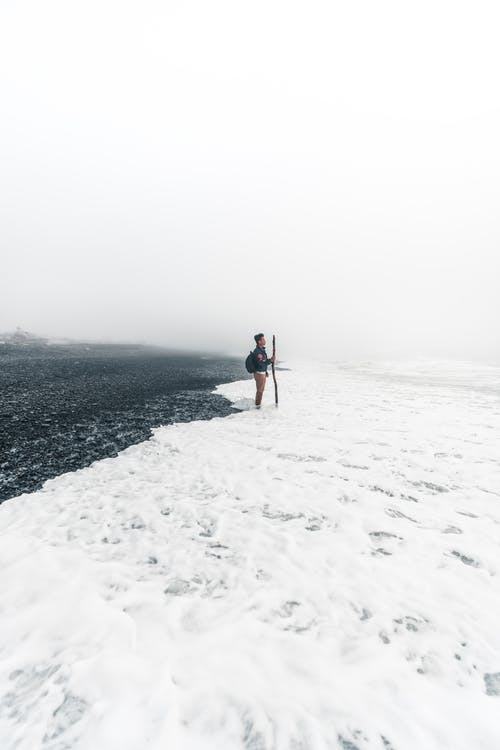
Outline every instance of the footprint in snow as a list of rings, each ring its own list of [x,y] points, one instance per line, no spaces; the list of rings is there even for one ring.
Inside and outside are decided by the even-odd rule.
[[[443,493],[447,493],[449,491],[447,487],[437,484],[431,482],[423,481],[411,481],[409,483],[418,488],[422,487],[428,490],[433,494]]]
[[[128,521],[126,525],[124,525],[124,528],[127,528],[136,530],[140,530],[145,528],[145,524],[143,520],[143,519],[138,516],[134,517]]]
[[[304,528],[309,531],[318,531],[322,530],[324,522],[327,520],[325,515],[320,517],[312,517],[307,519],[308,525]]]
[[[395,750],[394,746],[384,735],[380,735],[380,738],[382,742],[383,746],[386,750]]]
[[[476,568],[480,568],[480,564],[473,558],[467,556],[463,554],[456,550],[452,550],[451,554],[461,560],[461,562],[468,566]]]
[[[363,465],[359,465],[353,464],[339,460],[338,463],[345,468],[347,468],[359,470],[367,470],[370,468],[367,466]]]
[[[485,684],[486,694],[490,696],[500,696],[500,671],[495,673],[485,673],[483,677]]]
[[[384,494],[388,496],[389,497],[393,497],[395,496],[393,492],[391,490],[385,489],[381,487],[376,485],[371,485],[368,489],[375,492],[379,492]]]
[[[360,746],[353,741],[344,737],[338,733],[337,738],[341,750],[360,750]],[[363,737],[362,733],[358,730],[354,730],[353,734],[355,739],[358,740],[358,738]],[[363,738],[366,740],[366,737]]]
[[[9,674],[9,680],[14,683],[13,688],[3,694],[0,704],[0,718],[6,716],[17,723],[29,721],[33,706],[39,704],[41,699],[53,685],[61,685],[67,682],[65,675],[60,672],[61,664],[55,664],[46,667],[39,665],[28,668],[15,670]]]
[[[216,542],[209,545],[209,549],[205,551],[205,557],[210,557],[218,559],[227,559],[233,557],[233,555],[228,546]]]
[[[396,518],[402,518],[408,520],[413,523],[417,523],[419,522],[415,519],[406,515],[400,511],[392,508],[387,508],[386,507],[385,512],[389,517]]]
[[[39,687],[47,680],[57,673],[61,668],[61,664],[55,664],[45,668],[35,667],[28,669],[19,669],[15,670],[9,674],[9,680],[16,682],[18,689],[31,689]]]
[[[395,622],[394,632],[398,633],[399,629],[398,626],[404,626],[407,631],[418,632],[424,626],[429,623],[425,618],[421,619],[411,616],[405,616],[405,617],[393,619],[394,624]]]
[[[170,595],[177,596],[185,594],[192,590],[192,586],[191,582],[184,579],[174,578],[168,584],[164,591],[165,594]]]
[[[417,503],[419,503],[419,500],[414,497],[410,495],[404,494],[400,494],[400,498],[407,501]]]
[[[89,707],[86,701],[81,698],[70,693],[66,693],[63,702],[55,710],[52,715],[52,719],[48,729],[43,739],[44,743],[54,740],[83,718]]]
[[[344,493],[338,497],[337,496],[337,501],[342,504],[349,504],[358,502],[357,500]]]
[[[263,516],[270,519],[283,521],[284,522],[297,519],[305,517],[303,513],[294,514],[285,512],[280,510],[271,510],[268,504],[263,507],[262,514]]]
[[[299,602],[293,600],[285,601],[277,613],[281,617],[288,618],[292,616],[297,608],[301,606]]]
[[[192,580],[197,583],[202,584],[202,588],[200,593],[202,598],[218,599],[223,597],[228,590],[228,586],[224,580],[220,578],[208,579],[202,579],[196,576]]]
[[[201,519],[197,521],[198,526],[200,526],[202,530],[199,532],[199,536],[204,537],[211,537],[214,535],[217,525],[215,521],[211,519]]]
[[[111,544],[115,545],[121,543],[121,539],[115,536],[106,537],[108,536],[101,538],[101,542],[104,544]]]
[[[176,596],[192,593],[204,598],[221,598],[228,589],[226,582],[221,578],[217,577],[209,579],[205,573],[196,574],[189,580],[178,578],[173,578],[164,590],[165,595]]]
[[[310,631],[316,624],[316,620],[314,619],[309,622],[302,625],[298,624],[290,624],[284,627],[283,630],[288,632],[292,632],[298,634],[304,633]]]
[[[246,719],[244,724],[243,743],[245,750],[267,750],[267,744],[263,735],[256,729],[252,720]]]
[[[290,460],[296,462],[325,462],[328,460],[322,456],[310,455],[299,455],[291,453],[281,453],[276,456],[284,460]]]

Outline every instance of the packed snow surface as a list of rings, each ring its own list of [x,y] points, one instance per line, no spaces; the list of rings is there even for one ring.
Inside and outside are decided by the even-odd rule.
[[[48,481],[41,491],[11,500],[0,506],[0,748],[12,750],[499,750],[500,740],[500,370],[492,366],[423,362],[415,364],[297,365],[280,375],[280,407],[275,409],[270,381],[262,410],[243,411],[229,417],[158,428],[151,439],[88,468]],[[241,408],[250,403],[255,384],[249,379],[217,389]]]

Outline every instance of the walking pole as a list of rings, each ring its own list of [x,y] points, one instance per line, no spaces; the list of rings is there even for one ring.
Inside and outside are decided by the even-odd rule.
[[[278,387],[276,379],[275,370],[275,366],[276,344],[276,338],[274,334],[273,337],[273,352],[272,373],[274,382],[275,396],[275,404],[277,408],[278,406]]]

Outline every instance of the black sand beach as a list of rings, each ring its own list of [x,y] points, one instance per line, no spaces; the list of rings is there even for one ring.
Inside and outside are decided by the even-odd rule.
[[[36,490],[49,478],[84,467],[101,458],[113,456],[128,446],[147,439],[152,428],[165,424],[224,416],[233,411],[226,400],[211,393],[216,384],[244,377],[242,363],[237,359],[221,356],[171,352],[147,346],[94,344],[46,345],[17,345],[5,344],[0,347],[0,502],[23,493]]]

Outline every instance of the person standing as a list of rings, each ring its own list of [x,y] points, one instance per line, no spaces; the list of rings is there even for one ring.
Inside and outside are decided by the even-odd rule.
[[[266,345],[266,340],[263,333],[259,333],[254,336],[256,347],[252,353],[255,365],[255,371],[254,376],[256,383],[256,395],[255,402],[256,408],[260,408],[268,374],[267,369],[268,365],[275,361],[273,355],[270,359],[267,355],[265,347]]]

